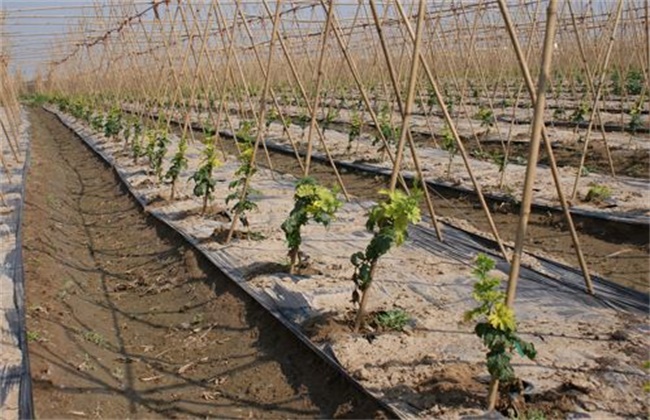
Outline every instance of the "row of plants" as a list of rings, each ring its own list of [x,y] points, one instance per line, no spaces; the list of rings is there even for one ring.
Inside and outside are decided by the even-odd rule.
[[[513,105],[520,86],[520,80],[510,80],[506,76],[500,80],[489,84],[482,80],[467,79],[462,85],[451,81],[441,81],[441,90],[450,110],[461,102],[461,97],[465,98],[462,102],[468,105],[487,105],[482,101],[476,102],[488,92],[496,108],[505,108]],[[647,83],[642,69],[631,68],[626,71],[615,68],[610,70],[603,92],[603,100],[610,96],[621,97],[634,97],[642,94]],[[586,101],[589,90],[587,86],[587,76],[583,71],[579,70],[569,74],[555,72],[552,79],[550,94],[554,99],[561,99],[564,92],[570,92],[570,98],[582,97]],[[358,108],[362,105],[355,91],[346,86],[340,85],[322,93],[320,107],[344,109]],[[179,99],[175,101],[167,100],[162,103],[164,107],[183,109],[194,106],[200,111],[211,109],[218,110],[219,100],[214,91],[198,89],[193,99]],[[278,102],[283,106],[307,107],[305,102],[296,86],[288,85],[275,88]],[[247,90],[240,87],[232,90],[231,97],[235,102],[244,102],[246,97],[257,101],[261,88],[251,83]],[[388,93],[385,86],[373,86],[367,86],[368,96],[375,105],[392,100],[392,94]],[[429,89],[416,97],[416,105],[420,108],[420,112],[431,111],[437,102],[434,92]],[[599,79],[592,80],[594,86],[598,85]],[[189,98],[189,91],[182,98]]]
[[[166,182],[171,186],[170,200],[176,199],[176,186],[184,171],[188,169],[187,138],[181,137],[165,171],[163,167],[171,141],[170,130],[162,124],[147,129],[138,117],[123,114],[119,108],[111,107],[105,112],[91,106],[89,101],[79,98],[52,97],[49,101],[58,105],[59,109],[83,121],[112,141],[124,141],[124,151],[129,151],[135,164],[141,156],[146,158],[155,183]],[[499,278],[490,274],[494,267],[494,261],[482,254],[476,258],[474,297],[478,306],[465,314],[465,321],[476,321],[475,332],[487,349],[486,358],[488,371],[494,381],[499,381],[504,389],[511,389],[519,383],[511,362],[515,353],[534,360],[536,354],[534,346],[519,337],[514,312],[506,304]],[[377,268],[382,257],[407,242],[409,226],[421,221],[420,206],[423,194],[416,186],[408,195],[400,190],[381,191],[381,200],[369,210],[365,228],[373,234],[365,250],[354,253],[349,259],[353,269],[351,280],[353,284],[352,301],[357,309],[353,324],[353,332],[362,331],[367,320],[367,309],[369,293],[375,281]],[[288,249],[288,271],[292,274],[300,274],[306,266],[305,254],[300,250],[303,243],[303,228],[311,222],[327,227],[335,220],[337,212],[342,206],[337,191],[318,184],[314,178],[306,177],[297,181],[293,198],[293,207],[281,226]],[[224,199],[245,227],[250,228],[247,215],[258,207],[249,197],[253,190],[247,188],[256,172],[253,160],[254,136],[254,123],[244,120],[238,129],[239,149],[239,166],[227,188],[232,192]],[[198,168],[189,178],[194,183],[193,194],[202,200],[202,214],[206,214],[207,208],[217,184],[214,173],[221,164],[218,158],[214,137],[207,135],[203,143],[202,158]],[[410,320],[403,310],[382,311],[374,320],[378,323],[400,329]],[[380,120],[386,124],[381,130],[387,138],[396,138],[389,123],[383,115]],[[454,151],[448,134],[442,144],[453,157]],[[361,129],[360,125],[354,135],[358,136]]]

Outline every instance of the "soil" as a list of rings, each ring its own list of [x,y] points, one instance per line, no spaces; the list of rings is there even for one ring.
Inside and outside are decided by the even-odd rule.
[[[148,217],[124,191],[111,170],[106,166],[52,115],[37,109],[31,111],[32,135],[32,162],[28,176],[24,220],[24,259],[28,315],[27,324],[36,416],[54,418],[87,417],[105,418],[162,417],[359,417],[364,418],[388,416],[373,399],[360,392],[295,338],[289,331],[189,246],[177,234]]]

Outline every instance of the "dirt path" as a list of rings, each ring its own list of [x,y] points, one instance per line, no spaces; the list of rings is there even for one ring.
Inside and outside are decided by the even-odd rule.
[[[146,216],[122,190],[113,173],[52,116],[39,109],[31,111],[32,135],[32,164],[27,180],[24,232],[24,253],[27,290],[28,330],[36,416],[52,418],[89,417],[104,418],[163,417],[364,417],[384,416],[374,401],[367,399],[306,348],[265,311],[167,229]]]

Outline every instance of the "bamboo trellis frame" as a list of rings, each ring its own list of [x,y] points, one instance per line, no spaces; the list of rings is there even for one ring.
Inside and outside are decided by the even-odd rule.
[[[258,147],[263,149],[267,167],[274,169],[273,156],[267,147],[267,111],[272,109],[283,127],[289,127],[301,111],[310,118],[306,139],[297,139],[289,128],[284,130],[301,173],[309,175],[314,154],[323,153],[345,197],[350,198],[337,165],[336,151],[322,126],[325,112],[334,108],[341,114],[359,111],[366,131],[376,133],[377,141],[386,152],[390,169],[389,188],[409,190],[404,175],[409,152],[416,176],[423,182],[437,176],[424,170],[425,157],[416,139],[413,123],[417,116],[427,127],[433,145],[439,146],[441,126],[449,129],[492,236],[501,254],[512,263],[508,300],[512,303],[522,249],[540,143],[544,145],[555,187],[588,292],[594,291],[566,195],[576,200],[581,173],[589,153],[590,136],[595,123],[605,146],[610,174],[617,173],[604,127],[603,108],[608,97],[607,80],[613,70],[644,74],[642,94],[622,94],[623,104],[641,104],[650,90],[650,36],[647,1],[621,0],[595,8],[594,2],[563,3],[556,7],[556,1],[530,1],[480,0],[455,3],[394,0],[292,2],[277,0],[272,8],[267,1],[207,1],[195,4],[180,1],[124,2],[109,0],[92,8],[52,7],[15,10],[13,29],[24,27],[42,11],[64,11],[84,22],[52,40],[57,45],[38,72],[47,75],[42,85],[45,91],[110,98],[107,103],[121,108],[127,101],[134,104],[136,117],[153,122],[155,116],[170,128],[173,122],[180,124],[182,136],[194,140],[193,123],[213,126],[224,160],[228,155],[219,131],[237,133],[236,122],[250,118],[257,123],[252,161],[255,165]],[[472,158],[471,140],[482,154],[486,145],[474,114],[478,106],[497,116],[499,100],[513,102],[500,108],[512,121],[493,121],[504,164],[497,187],[504,189],[516,117],[526,102],[524,88],[534,109],[519,232],[514,245],[514,255],[502,238],[482,189],[487,186],[476,176]],[[567,90],[589,102],[588,124],[572,191],[563,190],[549,134],[544,124],[546,91],[559,95]],[[18,109],[15,90],[11,83],[0,83],[0,104],[10,116],[2,129],[15,156]],[[14,41],[30,47],[12,57],[15,62],[32,62],[40,47],[28,34],[16,34]],[[443,240],[430,190],[425,188],[426,205],[439,238]],[[394,146],[381,128],[383,115],[400,130]],[[0,65],[0,80],[9,80],[7,63]],[[227,237],[231,239],[238,219],[235,214]],[[357,103],[352,105],[336,104],[339,96]],[[532,75],[544,73],[536,86]],[[570,142],[577,144],[578,126]],[[586,85],[576,80],[584,73]],[[206,120],[197,122],[205,108]],[[437,104],[424,106],[426,98]]]

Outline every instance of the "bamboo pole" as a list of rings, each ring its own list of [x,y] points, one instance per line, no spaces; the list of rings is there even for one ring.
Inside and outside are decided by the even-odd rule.
[[[324,30],[322,35],[320,53],[316,76],[316,85],[314,91],[313,104],[311,108],[311,117],[307,141],[307,148],[304,173],[305,177],[309,175],[312,153],[313,136],[316,123],[317,114],[320,106],[320,92],[324,76],[323,67],[326,54],[328,35],[330,31],[332,18],[335,6],[335,0],[330,0],[329,7],[328,9],[323,3],[323,7],[327,12],[327,17]]]
[[[599,99],[602,91],[606,75],[606,72],[614,43],[616,30],[620,21],[623,3],[622,0],[618,0],[616,15],[610,39],[605,56],[602,67],[597,90],[593,103],[588,127],[585,135],[583,149],[580,161],[575,179],[571,196],[574,201],[576,199],[579,181],[582,173],[589,144],[592,127],[593,127],[594,117],[598,104]]]
[[[380,125],[375,112],[372,107],[370,99],[364,86],[355,63],[347,49],[346,49],[339,31],[340,30],[335,13],[332,17],[333,30],[339,46],[345,58],[349,68],[353,76],[355,82],[362,96],[362,99],[374,124],[378,129]],[[394,165],[395,162],[394,158],[390,150],[389,145],[381,130],[378,130],[379,137],[386,151],[389,158]],[[408,187],[400,176],[400,182],[403,188],[408,192]],[[324,0],[321,0],[321,4],[325,5]]]
[[[247,21],[243,18],[243,23],[249,38],[250,39],[255,57],[263,77],[268,77],[262,61],[258,52],[258,49],[254,42],[254,38]],[[289,123],[285,117],[285,114],[281,107],[274,89],[270,86],[269,92],[281,123],[283,127],[287,127]],[[284,130],[287,136],[293,149],[294,155],[301,169],[304,174],[305,167],[300,156],[296,143],[290,130]]]
[[[425,5],[423,0],[419,0],[419,6],[416,35],[414,43],[413,54],[409,78],[408,92],[406,98],[402,120],[402,126],[396,152],[395,160],[390,180],[390,190],[394,191],[396,186],[399,172],[400,172],[403,155],[404,144],[410,131],[409,123],[413,105],[418,74],[419,57],[422,40],[423,22],[425,11]]]
[[[589,293],[593,294],[593,287],[587,266],[575,227],[565,195],[560,182],[560,178],[551,143],[544,126],[542,126],[542,134],[547,154],[549,157],[551,172],[563,213],[569,229],[574,247],[576,251],[576,255],[584,277],[586,288]],[[533,103],[537,102],[537,96],[527,62],[523,54],[504,0],[499,0],[498,4],[500,9],[520,65],[522,75],[524,77],[529,94]]]
[[[273,28],[270,41],[268,58],[266,67],[267,69],[267,74],[265,79],[263,91],[260,100],[260,107],[258,127],[263,127],[266,115],[266,97],[269,91],[272,73],[273,53],[273,47],[277,38],[279,17],[281,6],[281,0],[276,0],[276,6],[275,15],[273,21]],[[251,157],[250,166],[254,168],[256,165],[256,156],[259,144],[263,136],[263,130],[259,129],[256,134],[256,138]],[[227,245],[231,240],[239,219],[239,209],[236,208],[233,216],[231,225],[225,241]],[[242,200],[246,197],[249,189],[252,175],[248,175],[245,180],[239,199]]]
[[[391,59],[383,34],[383,32],[376,8],[375,0],[370,0],[370,6],[373,17],[384,56],[386,61],[390,79],[394,89],[399,109],[404,119],[409,112],[404,107],[394,66]],[[443,238],[442,232],[438,223],[434,206],[426,182],[412,136],[410,129],[406,129],[407,136],[411,153],[418,177],[421,181],[427,205],[438,239],[442,242]],[[413,61],[417,61],[417,53]],[[394,190],[395,184],[390,187]],[[401,130],[405,130],[404,126]]]
[[[589,66],[585,52],[582,39],[578,30],[576,21],[571,2],[567,2],[570,13],[578,48],[583,65],[584,68],[587,74],[587,85],[591,94],[594,99],[594,106],[595,114],[605,148],[610,168],[611,175],[614,177],[616,176],[613,162],[609,145],[608,144],[604,126],[596,97],[596,90],[593,84],[593,75]],[[606,67],[601,70],[606,73]],[[619,5],[622,5],[622,1],[619,0]]]
[[[432,73],[423,55],[419,54],[422,65],[428,79],[435,93],[438,102],[444,115],[444,117],[453,135],[473,186],[490,227],[492,234],[504,258],[508,259],[508,254],[498,232],[490,211],[486,202],[480,186],[471,169],[468,156],[466,151],[457,131],[454,123],[445,104],[437,82]],[[415,39],[415,35],[411,26],[407,19],[399,0],[396,3],[399,13],[404,20],[411,39]]]
[[[552,55],[556,28],[556,16],[557,0],[550,0],[547,10],[547,18],[541,69],[538,80],[531,140],[529,149],[528,160],[519,221],[509,275],[506,300],[507,306],[512,307],[516,296],[516,290],[522,253],[529,219],[536,173],[539,149],[544,123],[544,118],[546,86],[551,76]],[[488,411],[494,410],[498,395],[498,380],[493,379],[490,385],[488,399]],[[502,9],[506,7],[503,0],[499,0],[499,5]]]

